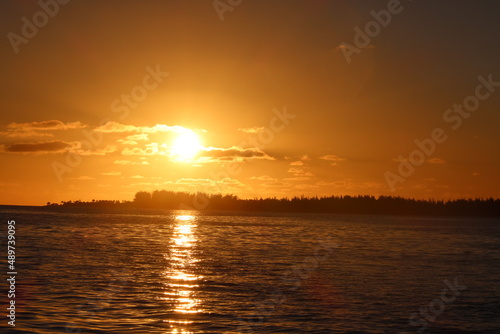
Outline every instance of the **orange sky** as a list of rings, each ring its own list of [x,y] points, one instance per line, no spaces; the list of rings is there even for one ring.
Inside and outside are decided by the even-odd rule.
[[[0,3],[2,39],[0,142],[0,204],[44,204],[48,201],[106,199],[132,200],[135,191],[159,189],[232,193],[242,197],[310,195],[397,195],[423,198],[500,197],[499,158],[500,85],[497,2],[441,1],[396,2],[392,1],[245,1],[224,13],[210,1],[122,1],[118,4],[111,1],[62,1],[45,10],[36,1],[17,1]],[[368,26],[371,36],[355,37]],[[38,23],[34,32],[27,24]],[[376,17],[384,21],[385,27],[375,21]]]

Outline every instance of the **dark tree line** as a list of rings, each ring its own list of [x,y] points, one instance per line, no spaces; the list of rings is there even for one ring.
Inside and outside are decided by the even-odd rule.
[[[59,204],[46,203],[52,207],[122,208],[149,209],[189,209],[264,212],[302,212],[353,214],[382,214],[405,215],[460,216],[500,217],[500,199],[487,198],[465,199],[448,200],[448,201],[430,199],[426,200],[387,196],[344,196],[312,197],[272,198],[240,199],[236,196],[230,195],[178,192],[162,190],[157,190],[152,192],[141,191],[136,193],[133,201],[92,200],[91,202],[75,201],[64,201]]]

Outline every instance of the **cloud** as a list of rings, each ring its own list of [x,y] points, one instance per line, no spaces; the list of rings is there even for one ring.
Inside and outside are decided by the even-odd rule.
[[[162,124],[156,124],[155,126],[149,127],[140,127],[140,132],[147,133],[151,133],[172,132],[180,133],[196,131],[202,132],[206,132],[206,130],[200,129],[202,130],[195,129],[197,130],[192,130],[184,127],[182,126],[174,125],[176,126],[170,126]]]
[[[185,178],[181,178],[174,182],[175,184],[179,185],[198,186],[215,186],[216,182],[210,179],[203,179]]]
[[[109,153],[112,153],[117,151],[117,147],[113,145],[108,145],[104,147],[100,148],[94,148],[90,147],[90,149],[83,148],[81,142],[73,142],[72,145],[71,153],[72,153],[84,156],[97,155],[101,155],[101,156],[105,155]]]
[[[238,180],[231,178],[225,178],[220,180],[204,179],[186,178],[182,178],[173,182],[174,185],[196,189],[200,189],[200,187],[204,187],[206,190],[219,192],[231,189],[238,188],[243,188],[246,186]]]
[[[320,159],[330,161],[334,161],[336,162],[341,161],[345,161],[346,159],[338,157],[337,155],[326,155],[321,157],[320,158]]]
[[[105,172],[101,173],[101,175],[110,176],[118,176],[122,175],[122,173],[118,171],[112,171],[110,172]]]
[[[242,183],[238,180],[230,178],[225,178],[219,181],[218,182],[218,183],[226,185],[242,185]]]
[[[147,151],[145,148],[144,150],[140,148],[136,147],[132,148],[126,148],[121,151],[121,154],[124,155],[133,155],[151,155],[154,154],[150,151]]]
[[[7,131],[0,132],[0,135],[7,137],[16,138],[39,137],[53,137],[53,134],[44,132],[45,131],[60,130],[64,130],[82,128],[87,126],[79,122],[72,122],[64,123],[58,120],[50,120],[48,121],[37,122],[21,123],[11,123],[7,125]]]
[[[367,189],[371,189],[372,191],[380,189],[384,187],[383,183],[371,181],[365,182],[356,182],[352,180],[348,179],[347,180],[330,182],[320,182],[316,183],[316,185],[324,187],[329,187],[338,188],[359,190],[360,189],[364,190]]]
[[[15,143],[8,146],[4,145],[2,151],[8,153],[33,153],[37,154],[56,153],[60,153],[69,152],[75,154],[84,156],[95,155],[105,155],[116,151],[116,147],[111,145],[106,146],[102,148],[92,148],[94,147],[86,148],[82,147],[82,143],[78,141],[74,142],[69,142],[57,140],[52,141],[34,142],[27,142]]]
[[[197,158],[193,159],[193,163],[201,163],[222,161],[220,162],[229,161],[242,161],[246,159],[253,159],[276,160],[258,148],[243,148],[234,146],[230,148],[218,148],[212,147],[202,148],[198,153]],[[171,149],[167,144],[149,143],[142,147],[125,147],[121,152],[122,155],[129,156],[149,156],[154,155],[171,156]]]
[[[138,134],[130,135],[126,137],[123,139],[119,139],[118,142],[123,144],[126,145],[137,145],[137,141],[145,141],[149,140],[149,138],[148,134],[144,133],[140,133]]]
[[[264,130],[266,128],[262,127],[251,127],[247,128],[240,128],[237,130],[246,133],[258,133]]]
[[[252,159],[256,159],[275,160],[275,158],[271,157],[261,150],[256,148],[248,148],[246,149],[239,147],[234,146],[230,148],[215,148],[213,147],[205,148],[200,152],[200,156],[213,159],[226,160],[235,160]]]
[[[287,172],[290,173],[295,174],[295,173],[299,174],[304,173],[304,170],[301,168],[289,168]]]
[[[141,179],[145,177],[141,175],[133,175],[135,176],[131,176],[131,178],[136,179]]]
[[[431,158],[433,159],[428,159],[427,162],[431,164],[445,164],[445,160],[444,160],[440,158]]]
[[[10,131],[0,131],[0,135],[5,137],[16,138],[41,137],[54,137],[54,135],[50,133],[41,132],[33,131],[14,131],[8,130]]]
[[[126,139],[131,140],[144,141],[149,140],[148,134],[142,133],[138,134],[132,135],[126,137]]]
[[[304,162],[302,161],[293,161],[295,162],[291,162],[290,165],[293,166],[303,166],[304,164]]]
[[[35,142],[19,143],[15,143],[11,145],[4,148],[4,152],[15,153],[59,153],[67,151],[72,147],[72,144],[67,142],[61,141],[48,141],[44,142]]]
[[[139,131],[140,128],[133,125],[125,125],[117,122],[111,121],[94,129],[95,132],[108,133],[134,132]]]
[[[345,187],[347,183],[346,181],[338,181],[328,182],[323,181],[315,183],[319,186],[336,187]]]
[[[149,162],[145,161],[140,161],[134,162],[136,161],[122,160],[116,160],[112,163],[114,164],[121,165],[149,165]]]
[[[136,155],[140,156],[149,155],[167,155],[167,150],[165,145],[161,145],[157,143],[148,143],[150,144],[146,144],[144,148],[135,147],[133,148],[126,148],[122,150],[121,154],[124,155]]]
[[[263,175],[261,176],[257,176],[259,177],[253,176],[248,179],[263,181],[275,181],[278,179],[274,178],[273,178],[267,175]]]
[[[114,121],[110,121],[94,129],[95,132],[108,133],[118,133],[133,132],[137,132],[145,134],[150,133],[154,133],[171,132],[182,133],[188,131],[196,131],[205,132],[205,130],[191,130],[187,128],[178,125],[172,126],[161,124],[157,124],[151,127],[143,126],[138,126],[122,124]],[[145,139],[139,139],[139,137],[134,140],[147,140]]]
[[[303,168],[297,167],[290,167],[287,172],[292,174],[294,176],[303,177],[307,177],[314,176],[314,174],[310,172],[305,171]]]
[[[119,139],[118,142],[125,145],[137,145],[138,143],[136,141],[124,139]]]
[[[284,178],[285,181],[306,181],[311,179],[310,177],[304,176],[298,176],[296,177]]]

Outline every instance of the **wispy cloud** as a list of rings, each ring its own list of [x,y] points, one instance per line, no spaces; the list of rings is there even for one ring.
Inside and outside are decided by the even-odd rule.
[[[104,155],[115,152],[117,151],[117,147],[113,145],[108,145],[104,147],[95,147],[97,148],[90,147],[90,149],[89,149],[82,147],[81,142],[73,142],[72,145],[71,153],[72,153],[84,156],[97,155],[103,156]]]
[[[334,162],[344,161],[347,159],[343,158],[342,158],[336,155],[326,155],[321,157],[320,158],[320,159],[330,161],[336,161]]]
[[[253,159],[276,160],[258,148],[243,148],[234,146],[230,148],[220,148],[210,147],[201,149],[198,154],[197,158],[193,159],[193,163],[202,163],[232,161],[241,161],[249,159]],[[121,152],[121,154],[127,156],[155,156],[153,155],[171,156],[170,148],[166,144],[150,143],[142,147],[131,147],[133,148],[125,147]]]
[[[242,185],[242,181],[241,183],[239,180],[231,178],[225,178],[223,179],[218,181],[219,184],[221,184],[229,186],[237,186]]]
[[[262,184],[262,187],[271,188],[289,188],[291,185],[289,183],[285,183],[280,181],[276,181],[274,182],[270,182]]]
[[[267,154],[263,151],[259,149],[255,148],[243,148],[235,146],[229,148],[219,148],[211,147],[203,149],[200,153],[200,156],[213,159],[230,160],[257,159],[274,160],[276,159]]]
[[[204,179],[186,178],[177,179],[174,183],[178,185],[186,185],[198,187],[201,186],[215,186],[216,182],[214,180],[208,179]]]
[[[278,179],[269,176],[267,175],[264,175],[260,176],[253,176],[248,179],[254,180],[265,181],[275,181]]]
[[[126,139],[131,140],[141,141],[145,141],[149,140],[148,134],[142,133],[140,134],[138,134],[127,136]]]
[[[149,162],[145,161],[139,161],[121,160],[116,160],[112,163],[114,164],[121,165],[149,165]]]
[[[246,133],[258,133],[264,130],[266,128],[262,127],[251,127],[247,128],[240,128],[237,130]]]
[[[144,133],[140,133],[138,134],[130,135],[126,137],[123,139],[119,139],[118,142],[125,145],[135,145],[139,144],[136,142],[141,141],[145,141],[149,140],[149,138],[148,134]]]
[[[310,177],[306,176],[298,176],[294,177],[284,178],[285,181],[306,181],[311,179]]]
[[[302,161],[293,161],[295,162],[291,162],[290,165],[293,166],[303,166],[304,164],[304,162]]]
[[[94,129],[95,132],[108,133],[124,133],[128,132],[130,133],[135,132],[147,134],[148,133],[154,133],[171,132],[182,133],[188,131],[194,131],[181,126],[176,125],[174,126],[170,126],[162,124],[157,124],[150,127],[146,126],[142,126],[128,125],[112,121],[111,121]],[[203,132],[206,130],[193,130]],[[142,140],[138,138],[134,140]]]
[[[112,121],[111,121],[94,129],[95,132],[108,133],[115,133],[130,132],[134,132],[139,131],[140,127],[139,127],[132,125],[127,125]]]
[[[357,182],[350,179],[345,180],[329,182],[317,182],[316,185],[329,187],[336,188],[353,190],[362,189],[366,189],[374,191],[383,188],[383,184],[379,182],[370,181],[364,182]]]
[[[336,155],[326,155],[319,158],[319,159],[327,161],[329,161],[331,166],[337,166],[337,163],[346,160],[345,158],[342,158]]]
[[[105,172],[101,173],[101,175],[110,176],[119,176],[123,174],[119,171],[111,171],[109,172]]]
[[[287,172],[292,174],[293,176],[302,177],[307,177],[314,176],[314,174],[305,170],[304,168],[300,167],[292,167],[288,169]]]
[[[140,156],[159,155],[168,155],[168,149],[165,144],[152,143],[148,143],[150,144],[146,144],[144,148],[138,147],[128,148],[124,148],[121,152],[122,155]]]

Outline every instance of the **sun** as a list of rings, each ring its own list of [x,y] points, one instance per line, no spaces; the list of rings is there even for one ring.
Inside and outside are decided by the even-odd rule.
[[[180,133],[179,133],[172,144],[170,152],[173,157],[178,161],[189,161],[193,159],[202,148],[198,135],[194,132],[190,130],[186,130]]]

